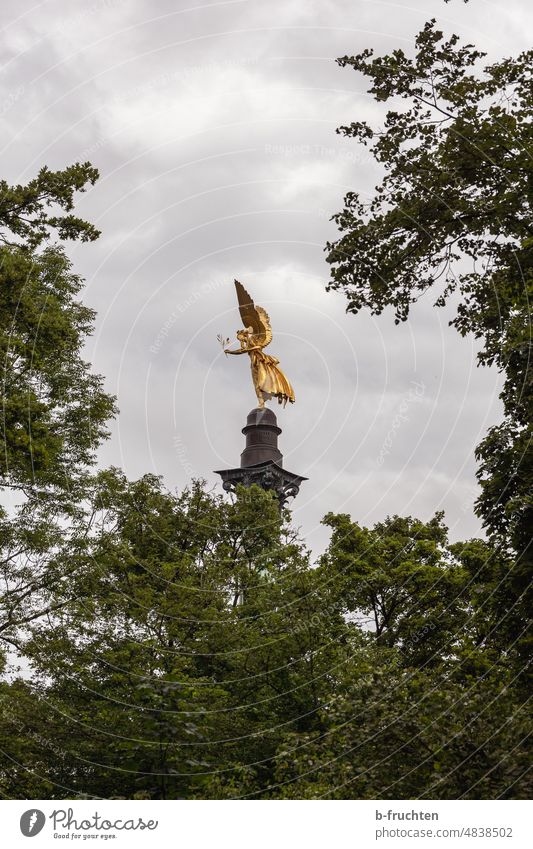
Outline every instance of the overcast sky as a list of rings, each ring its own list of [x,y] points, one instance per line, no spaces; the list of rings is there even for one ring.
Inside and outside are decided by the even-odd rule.
[[[2,0],[1,175],[12,182],[27,182],[44,163],[54,169],[88,159],[100,169],[100,181],[78,204],[78,211],[103,230],[99,242],[70,248],[76,270],[86,278],[84,301],[98,311],[96,331],[86,353],[119,401],[120,415],[100,456],[102,465],[121,465],[131,478],[149,471],[161,474],[169,488],[182,488],[192,475],[218,481],[212,470],[238,465],[244,439],[240,432],[255,399],[246,358],[224,358],[216,335],[233,336],[240,324],[232,279],[238,277],[270,315],[275,339],[268,351],[278,357],[296,392],[297,404],[277,413],[286,468],[309,477],[294,504],[294,518],[316,552],[328,539],[320,520],[327,511],[347,512],[366,525],[397,512],[427,518],[444,508],[453,540],[480,534],[472,508],[476,493],[473,450],[490,424],[500,419],[498,374],[476,368],[474,343],[447,326],[450,314],[421,300],[408,323],[396,328],[390,314],[346,316],[342,294],[325,292],[328,274],[323,245],[337,233],[329,217],[340,208],[347,189],[369,194],[379,175],[363,149],[335,134],[335,127],[359,119],[377,120],[381,112],[366,93],[362,77],[335,64],[334,58],[371,46],[381,53],[399,47],[410,53],[416,34],[433,15],[446,32],[455,31],[496,59],[526,47],[533,20],[528,0],[506,2],[420,0],[392,3],[363,0],[235,0],[217,3],[134,0],[50,0],[40,3]]]

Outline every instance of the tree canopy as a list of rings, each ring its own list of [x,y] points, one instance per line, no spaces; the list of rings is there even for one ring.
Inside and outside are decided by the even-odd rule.
[[[54,233],[64,238],[88,240],[96,238],[99,232],[89,223],[73,215],[61,216],[49,213],[49,208],[72,210],[74,193],[95,182],[99,172],[87,163],[53,173],[45,168],[26,186],[11,187],[0,182],[0,360],[1,377],[0,436],[0,488],[11,492],[9,509],[0,506],[0,645],[20,647],[19,636],[28,623],[56,608],[55,589],[68,572],[69,517],[79,509],[99,444],[107,435],[107,422],[115,412],[115,399],[103,390],[103,377],[94,374],[81,353],[93,326],[95,312],[78,300],[84,281],[75,274],[61,244],[41,244]]]
[[[376,58],[372,49],[338,59],[340,66],[353,68],[370,83],[369,92],[378,103],[392,103],[379,128],[360,120],[339,128],[338,132],[368,147],[382,169],[383,177],[368,200],[352,190],[346,194],[343,210],[334,216],[341,238],[327,246],[331,275],[329,289],[345,292],[349,313],[368,308],[374,315],[392,307],[396,323],[407,320],[413,304],[433,291],[435,307],[443,307],[453,294],[457,312],[451,322],[461,334],[471,333],[482,342],[478,363],[495,367],[504,374],[502,423],[490,429],[476,451],[481,492],[475,507],[495,547],[515,561],[499,575],[506,589],[501,615],[513,608],[517,633],[522,633],[524,658],[531,646],[526,634],[531,604],[533,501],[533,388],[531,306],[533,294],[532,257],[532,158],[533,122],[532,50],[483,67],[484,54],[470,44],[463,44],[457,35],[446,38],[432,19],[416,37],[413,57],[398,49]]]
[[[99,173],[89,162],[82,164],[78,163],[59,171],[54,172],[44,166],[35,178],[25,185],[10,186],[5,180],[0,181],[0,243],[21,245],[31,250],[39,246],[54,233],[60,239],[91,241],[97,239],[100,233],[92,224],[72,214],[75,191],[83,192],[98,179]],[[60,210],[69,214],[61,214]]]
[[[345,291],[351,313],[366,307],[378,314],[388,305],[394,308],[397,322],[407,318],[410,306],[441,280],[435,304],[440,305],[458,288],[462,297],[456,323],[461,331],[475,330],[485,337],[487,322],[479,322],[477,298],[488,291],[487,278],[498,270],[521,269],[517,252],[530,235],[531,209],[531,161],[532,51],[477,70],[484,54],[453,35],[447,41],[432,19],[415,38],[415,57],[409,58],[400,48],[383,57],[375,57],[372,49],[338,59],[339,66],[352,68],[370,80],[369,92],[380,104],[392,100],[397,108],[386,111],[383,127],[375,128],[360,120],[339,128],[338,132],[367,146],[385,173],[372,198],[363,200],[355,191],[345,196],[345,208],[333,217],[343,235],[337,242],[328,245],[328,262],[333,266],[330,288]],[[459,272],[452,263],[465,255],[477,261],[474,271]]]
[[[507,659],[509,645],[495,638],[493,610],[479,591],[490,580],[481,541],[471,541],[468,554],[449,545],[441,514],[428,522],[396,517],[368,529],[344,516],[327,515],[332,541],[315,569],[303,542],[291,527],[288,511],[280,514],[275,496],[258,488],[240,489],[232,503],[214,494],[199,481],[178,495],[167,492],[159,479],[149,475],[131,483],[116,469],[97,475],[76,545],[70,544],[70,578],[56,592],[59,609],[32,624],[25,652],[34,670],[33,680],[1,685],[0,698],[5,745],[0,764],[0,791],[6,796],[158,798],[455,798],[528,797],[526,698]],[[482,576],[476,568],[481,558],[486,567]]]

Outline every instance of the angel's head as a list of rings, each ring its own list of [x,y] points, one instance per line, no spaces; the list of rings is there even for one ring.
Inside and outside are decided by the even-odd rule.
[[[252,343],[253,339],[253,327],[248,327],[243,329],[237,330],[236,334],[237,338],[241,343],[241,347],[248,347]]]

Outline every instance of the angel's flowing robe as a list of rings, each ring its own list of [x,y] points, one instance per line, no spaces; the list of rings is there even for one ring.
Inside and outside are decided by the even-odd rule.
[[[261,391],[265,399],[273,397],[277,397],[279,403],[286,404],[289,400],[292,404],[295,400],[294,391],[290,383],[279,367],[278,369],[279,360],[274,357],[264,353],[262,350],[253,350],[248,352],[251,359],[251,363],[252,375],[256,389]]]

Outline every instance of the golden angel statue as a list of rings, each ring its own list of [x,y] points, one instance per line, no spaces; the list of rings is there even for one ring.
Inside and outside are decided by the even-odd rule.
[[[235,280],[240,313],[244,326],[244,330],[238,330],[236,334],[237,338],[240,343],[240,349],[232,350],[224,348],[224,353],[236,355],[248,354],[250,358],[252,378],[258,402],[259,408],[263,408],[266,400],[276,397],[285,406],[288,400],[291,404],[295,401],[294,392],[291,384],[278,366],[279,362],[275,357],[265,354],[262,350],[272,341],[272,333],[269,316],[263,308],[254,304],[249,294],[240,282]],[[223,340],[219,338],[222,343],[226,344],[230,340]]]

